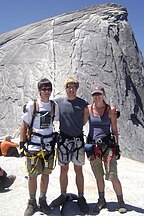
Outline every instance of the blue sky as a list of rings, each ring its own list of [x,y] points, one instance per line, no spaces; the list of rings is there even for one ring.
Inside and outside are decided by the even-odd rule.
[[[128,19],[129,23],[131,26],[135,36],[139,48],[142,52],[144,57],[144,4],[144,0],[113,0],[109,1],[99,0],[0,0],[0,34],[4,33],[23,26],[32,23],[51,17],[64,13],[74,11],[80,9],[84,7],[108,2],[117,3],[121,4],[122,5],[127,8],[128,12]]]

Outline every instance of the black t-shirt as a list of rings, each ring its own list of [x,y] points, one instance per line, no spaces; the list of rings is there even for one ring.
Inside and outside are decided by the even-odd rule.
[[[75,137],[80,135],[81,133],[82,135],[83,127],[83,123],[84,109],[87,105],[86,101],[78,97],[77,97],[73,100],[69,100],[66,98],[59,98],[55,100],[58,103],[59,107],[60,117],[59,115],[60,125],[60,131],[70,136],[75,136]]]

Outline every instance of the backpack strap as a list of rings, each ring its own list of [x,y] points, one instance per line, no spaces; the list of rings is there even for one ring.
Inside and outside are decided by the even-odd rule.
[[[34,103],[34,108],[32,118],[31,125],[30,123],[30,128],[34,127],[33,126],[34,119],[36,114],[36,111],[37,113],[39,109],[37,100],[35,98]]]
[[[36,113],[40,112],[39,111],[39,106],[37,101],[35,98],[34,103],[34,108],[33,112],[32,119],[31,123],[29,127],[29,135],[31,139],[32,129],[33,131],[33,125]],[[51,106],[51,114],[52,122],[53,122],[55,115],[55,102],[52,100],[50,100]]]
[[[35,117],[37,111],[38,113],[38,109],[39,109],[37,100],[36,99],[33,101],[34,105],[33,103],[34,107],[33,114],[32,115],[32,119],[31,123],[29,127],[29,140],[31,140],[32,131],[33,129],[32,130]]]
[[[104,109],[103,117],[107,112],[108,114],[111,108],[110,105],[106,104],[105,107],[105,111]]]
[[[52,100],[50,100],[51,106],[51,111],[52,123],[54,121],[55,113],[55,102]]]

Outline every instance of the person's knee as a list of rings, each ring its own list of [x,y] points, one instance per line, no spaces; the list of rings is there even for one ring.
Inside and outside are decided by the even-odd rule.
[[[74,170],[76,174],[82,174],[82,166],[80,166],[74,165]]]
[[[49,174],[42,173],[44,174],[41,175],[41,179],[47,179],[49,176]]]
[[[68,166],[67,165],[65,166],[61,166],[61,174],[63,175],[68,173]]]
[[[41,177],[41,183],[46,184],[49,180],[49,175],[47,174],[42,174]]]
[[[116,183],[119,182],[118,176],[116,175],[109,175],[109,177],[105,180],[108,180],[112,182],[112,183]]]
[[[29,175],[29,182],[36,182],[37,180],[37,176],[31,175]]]

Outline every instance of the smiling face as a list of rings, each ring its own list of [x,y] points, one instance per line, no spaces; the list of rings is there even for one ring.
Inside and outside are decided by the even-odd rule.
[[[65,88],[66,88],[66,92],[68,99],[71,99],[69,100],[74,99],[76,98],[76,95],[78,87],[77,85],[72,83],[68,83]]]
[[[41,96],[41,101],[46,102],[48,102],[52,91],[51,87],[44,87],[44,86],[39,90],[40,98]]]
[[[43,102],[48,102],[52,91],[52,83],[46,78],[42,79],[38,82],[38,89],[40,97],[40,100]]]
[[[102,104],[104,102],[105,92],[104,88],[100,85],[96,85],[92,87],[91,90],[91,94],[93,98],[93,102],[98,104]]]
[[[102,93],[95,93],[93,94],[92,95],[94,104],[95,103],[100,103],[104,101],[103,97],[104,99],[104,94]]]

